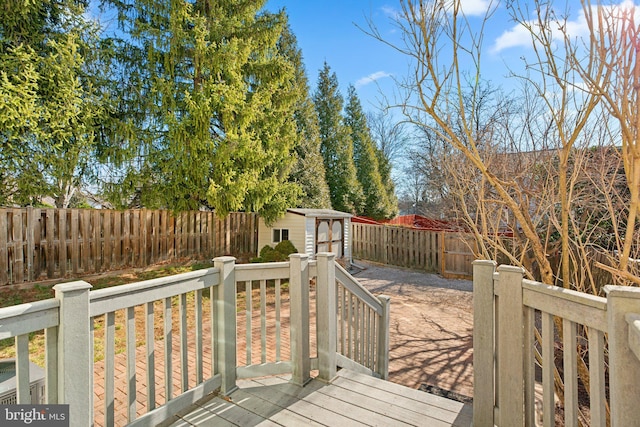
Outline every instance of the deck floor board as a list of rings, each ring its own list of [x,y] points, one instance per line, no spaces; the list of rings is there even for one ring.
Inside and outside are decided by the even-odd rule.
[[[455,426],[466,427],[471,425],[471,406],[347,370],[341,370],[333,381],[328,384],[316,378],[302,388],[288,382],[289,377],[281,376],[237,381],[239,389],[226,398],[214,396],[209,400],[194,407],[192,411],[174,420],[172,427],[193,425],[202,426],[232,426],[253,427],[286,426],[297,427],[302,425],[351,427],[362,426],[389,427],[394,426]]]

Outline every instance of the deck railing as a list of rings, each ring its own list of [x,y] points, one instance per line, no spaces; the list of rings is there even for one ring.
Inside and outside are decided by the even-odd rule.
[[[640,289],[620,286],[606,286],[607,299],[523,279],[523,269],[507,266],[497,267],[493,261],[474,261],[474,425],[518,426],[555,425],[555,381],[564,383],[564,425],[579,425],[579,371],[586,374],[586,369],[579,369],[578,349],[588,353],[588,376],[580,381],[589,393],[589,418],[582,423],[593,426],[606,426],[609,417],[612,426],[635,425],[640,417],[640,407],[637,402],[640,391],[640,313]],[[562,340],[562,376],[558,372],[555,359],[558,350],[555,345],[558,338]],[[536,409],[536,380],[541,379],[542,391],[542,408]]]
[[[336,269],[336,297],[337,319],[338,327],[327,330],[336,330],[338,346],[337,365],[368,374],[387,379],[388,363],[389,331],[385,326],[389,323],[389,298],[385,296],[376,297],[357,283],[339,264]]]
[[[46,404],[69,403],[71,426],[102,425],[157,425],[216,389],[227,395],[235,389],[236,378],[292,372],[292,383],[303,384],[309,381],[311,369],[318,369],[321,378],[332,379],[338,366],[348,365],[357,351],[340,356],[337,351],[339,333],[336,315],[347,301],[351,309],[346,328],[353,331],[353,349],[359,348],[354,362],[385,378],[388,362],[388,335],[388,299],[373,297],[342,269],[335,263],[333,254],[318,254],[317,261],[310,261],[306,255],[293,254],[289,262],[262,264],[236,265],[233,257],[215,258],[213,268],[90,292],[91,285],[82,281],[55,285],[55,299],[0,309],[0,339],[15,338],[17,366],[17,403],[29,403],[29,333],[45,330]],[[338,305],[335,295],[342,285],[352,295]],[[310,329],[315,324],[317,341],[310,340]],[[126,416],[116,409],[126,407]]]

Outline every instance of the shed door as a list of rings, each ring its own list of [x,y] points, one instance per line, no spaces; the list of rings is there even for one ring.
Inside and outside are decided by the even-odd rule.
[[[316,219],[316,253],[323,252],[332,252],[336,254],[336,257],[342,257],[344,245],[343,220],[341,219]]]

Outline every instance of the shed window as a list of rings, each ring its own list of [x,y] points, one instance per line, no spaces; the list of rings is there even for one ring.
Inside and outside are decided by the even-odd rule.
[[[284,240],[289,240],[289,230],[287,229],[273,229],[273,243],[278,243]]]

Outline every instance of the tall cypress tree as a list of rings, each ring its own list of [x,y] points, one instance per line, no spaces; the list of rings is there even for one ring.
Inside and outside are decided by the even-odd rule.
[[[121,203],[137,202],[145,206],[167,207],[176,210],[195,209],[204,204],[213,207],[219,215],[226,215],[229,211],[244,210],[260,212],[267,220],[275,218],[296,201],[300,191],[296,184],[288,182],[296,130],[292,112],[294,99],[291,89],[295,72],[290,62],[279,53],[276,45],[286,21],[285,14],[259,13],[265,1],[248,2],[201,0],[193,2],[157,0],[110,0],[118,9],[123,37],[116,42],[120,47],[119,69],[123,70],[122,86],[125,96],[122,101],[125,123],[121,125],[119,137],[126,140],[125,152],[136,154],[134,159],[112,155],[123,174],[115,188],[128,183],[130,192],[120,199]]]
[[[326,178],[326,173],[320,149],[321,143],[318,124],[318,118],[315,107],[310,95],[310,91],[301,52],[297,45],[297,40],[288,25],[283,32],[278,45],[281,52],[292,64],[295,70],[294,86],[296,91],[296,98],[294,115],[297,127],[297,142],[295,146],[296,160],[289,179],[301,186],[303,194],[297,207],[310,208],[331,208],[331,200]]]
[[[385,191],[388,202],[388,209],[385,214],[385,218],[393,218],[398,215],[399,210],[398,205],[398,199],[395,190],[395,184],[391,176],[392,166],[391,162],[381,149],[376,147],[375,150],[376,156],[378,160],[378,168],[383,186]]]
[[[329,65],[325,62],[324,66],[319,75],[317,89],[313,97],[318,115],[321,141],[321,151],[324,161],[331,198],[332,205],[335,209],[355,214],[359,212],[364,201],[362,187],[357,178],[355,165],[353,159],[353,142],[350,136],[350,130],[344,123],[342,112],[344,101],[340,93],[336,74],[331,72]]]
[[[348,89],[348,99],[345,111],[345,122],[349,128],[354,148],[354,161],[357,173],[357,177],[363,189],[365,203],[359,213],[375,219],[389,218],[393,216],[394,210],[383,184],[379,169],[375,145],[372,139],[365,115],[362,108],[354,86],[350,85]]]

